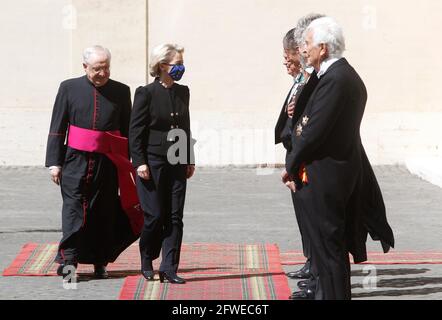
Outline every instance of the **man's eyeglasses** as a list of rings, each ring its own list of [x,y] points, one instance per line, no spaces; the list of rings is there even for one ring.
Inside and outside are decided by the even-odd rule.
[[[94,73],[99,73],[103,71],[104,72],[108,72],[110,71],[110,67],[95,68],[93,67],[91,68]]]

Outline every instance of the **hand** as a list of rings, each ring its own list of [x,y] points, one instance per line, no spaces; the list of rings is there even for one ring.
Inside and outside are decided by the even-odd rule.
[[[281,173],[281,179],[284,184],[288,181],[292,179],[291,178],[289,174],[287,172],[285,168]]]
[[[294,114],[295,107],[295,103],[293,101],[289,103],[287,107],[287,114],[289,118],[292,118]]]
[[[193,165],[187,165],[186,172],[186,178],[189,179],[192,177],[195,171],[195,166]]]
[[[292,180],[293,181],[288,181],[285,183],[288,188],[293,192],[295,193],[296,191],[296,185],[294,181]]]
[[[57,167],[55,167],[50,170],[51,178],[51,179],[55,184],[60,185],[61,171],[61,169]]]
[[[140,166],[137,169],[137,173],[139,177],[145,180],[149,180],[150,178],[150,172],[148,166],[145,164]]]
[[[284,169],[281,173],[281,179],[284,184],[293,192],[296,192],[296,185],[294,181],[292,176]]]

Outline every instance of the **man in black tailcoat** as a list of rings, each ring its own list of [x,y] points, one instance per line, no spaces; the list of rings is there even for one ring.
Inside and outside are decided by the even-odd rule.
[[[345,42],[341,28],[332,18],[324,17],[313,21],[304,33],[303,53],[307,64],[315,68],[319,81],[309,100],[303,113],[293,127],[291,152],[287,155],[286,164],[287,173],[283,178],[294,192],[299,192],[308,204],[304,209],[305,224],[311,245],[312,272],[316,283],[315,290],[301,291],[292,295],[292,299],[351,299],[350,267],[349,252],[353,255],[355,263],[367,260],[365,243],[368,231],[374,240],[380,240],[385,253],[394,245],[394,237],[386,219],[382,195],[362,145],[360,135],[360,125],[363,115],[367,98],[367,93],[363,81],[342,55],[345,48]],[[301,181],[292,177],[303,177]]]

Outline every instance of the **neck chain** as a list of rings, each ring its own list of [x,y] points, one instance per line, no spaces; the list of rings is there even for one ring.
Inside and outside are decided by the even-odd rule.
[[[170,85],[167,85],[167,83],[162,81],[163,80],[159,79],[159,83],[165,88],[167,89],[171,88],[174,83],[173,81]]]

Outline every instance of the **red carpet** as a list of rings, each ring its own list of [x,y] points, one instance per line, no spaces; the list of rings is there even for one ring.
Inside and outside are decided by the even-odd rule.
[[[115,263],[108,265],[109,276],[127,276],[120,294],[120,299],[131,300],[135,299],[139,300],[150,299],[158,300],[162,299],[197,300],[243,300],[278,300],[287,299],[291,292],[280,261],[280,253],[277,245],[263,244],[216,244],[197,243],[193,244],[183,244],[179,274],[187,280],[187,284],[181,285],[161,284],[158,279],[154,281],[146,281],[139,275],[140,271],[138,245],[134,244],[123,253]],[[57,243],[43,244],[29,243],[24,246],[20,253],[10,266],[4,271],[3,276],[55,276],[58,264],[53,262],[57,251]],[[90,265],[79,265],[78,272],[79,276],[92,273],[94,268]],[[154,266],[158,271],[159,258]]]
[[[196,243],[194,244],[183,244],[180,270],[187,272],[201,272],[202,268],[206,272],[210,271],[217,272],[227,271],[241,274],[240,270],[264,270],[279,263],[286,265],[304,264],[305,259],[300,251],[291,251],[280,253],[276,246],[266,245],[251,245]],[[57,264],[53,262],[57,249],[57,243],[45,244],[28,243],[24,245],[20,253],[8,268],[4,270],[3,276],[55,276]],[[379,252],[369,252],[367,264],[442,264],[442,252],[419,252],[407,251],[397,252],[393,251],[386,254]],[[121,255],[115,263],[109,264],[108,269],[111,275],[137,275],[140,269],[139,260],[138,244],[133,244]],[[88,274],[93,272],[93,265],[79,265],[78,274]],[[240,255],[241,250],[245,251]]]
[[[253,271],[235,275],[232,273],[213,273],[209,274],[192,272],[179,274],[187,280],[186,284],[178,285],[170,284],[166,282],[162,284],[158,279],[154,281],[145,281],[143,277],[139,276],[131,276],[126,279],[120,294],[120,300],[286,300],[291,293],[288,284],[287,278],[282,272],[272,273]]]
[[[393,251],[386,254],[379,252],[368,252],[368,260],[362,264],[376,264],[380,265],[387,264],[442,264],[442,252],[426,252],[404,251],[399,251],[397,252]],[[290,251],[281,253],[281,260],[283,265],[289,265],[304,264],[306,259],[305,258],[301,251]],[[350,254],[351,263],[353,261]]]
[[[226,244],[194,243],[196,244],[183,244],[180,270],[187,272],[201,272],[202,268],[206,271],[220,272],[227,271],[241,274],[240,270],[265,269],[270,265],[280,264],[287,265],[303,264],[305,259],[300,251],[291,251],[280,253],[276,246],[264,245],[249,245],[248,249],[253,248],[255,253],[245,259],[243,255],[238,254],[238,250],[245,250],[246,245]],[[53,262],[57,249],[57,243],[43,244],[30,243],[23,246],[22,250],[9,267],[3,272],[3,276],[56,276],[57,264]],[[442,252],[433,252],[393,251],[386,254],[379,252],[369,252],[367,264],[442,264]],[[108,270],[111,275],[138,275],[140,269],[139,260],[138,244],[133,244],[120,256],[116,262],[109,265]],[[79,265],[78,274],[88,274],[93,272],[93,265]]]
[[[280,260],[280,253],[277,245],[266,245],[262,244],[250,245],[228,244],[195,243],[193,244],[183,244],[180,265],[180,270],[187,272],[222,272],[226,271],[240,273],[244,270],[252,271],[250,270],[281,271]],[[4,271],[3,276],[55,276],[58,265],[54,261],[57,251],[57,243],[45,244],[29,243],[24,245],[20,253],[8,268]],[[122,253],[115,263],[109,264],[107,269],[111,275],[121,273],[128,275],[139,274],[140,266],[138,244],[135,243]],[[79,264],[78,271],[79,275],[93,272],[93,266]],[[159,259],[154,262],[154,267],[158,268]]]
[[[189,300],[217,299],[222,300],[252,300],[287,299],[290,294],[290,287],[281,265],[303,264],[305,259],[300,251],[294,251],[280,253],[277,245],[263,244],[217,244],[205,243],[183,244],[179,275],[186,279],[187,283],[183,285],[172,285],[166,282],[161,284],[158,279],[154,281],[146,281],[139,274],[140,270],[138,244],[134,243],[122,254],[115,263],[109,264],[108,270],[111,277],[126,277],[119,299],[130,300],[170,299]],[[44,244],[30,243],[24,245],[20,253],[8,268],[4,271],[3,276],[55,276],[57,265],[54,261],[57,250],[58,243]],[[379,252],[369,252],[367,264],[442,264],[442,252],[416,252],[410,251],[394,252],[386,254]],[[79,265],[78,272],[80,276],[93,273],[93,265]],[[158,270],[159,258],[153,266]]]
[[[125,300],[280,300],[287,299],[291,292],[285,275],[281,267],[278,247],[274,245],[239,245],[212,244],[208,245],[199,245],[193,263],[189,264],[183,263],[178,274],[186,279],[188,283],[181,285],[174,285],[166,282],[161,284],[158,278],[154,281],[146,281],[142,276],[133,276],[126,279],[120,294],[120,299]]]

